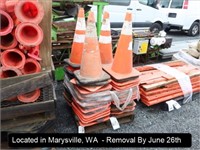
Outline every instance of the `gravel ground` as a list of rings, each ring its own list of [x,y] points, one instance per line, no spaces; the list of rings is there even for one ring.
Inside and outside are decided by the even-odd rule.
[[[106,129],[96,132],[99,133],[192,133],[192,147],[188,149],[200,149],[200,94],[198,94],[193,97],[193,101],[187,104],[182,106],[181,109],[170,112],[165,111],[161,110],[160,105],[152,106],[153,107],[148,107],[138,101],[135,112],[135,119],[131,122],[126,124],[122,124],[120,129],[114,131],[113,129]],[[77,127],[73,117],[71,108],[67,104],[62,94],[64,88],[61,82],[57,82],[56,86],[57,104],[57,113],[56,111],[57,118],[55,124],[54,131],[57,133],[77,133]],[[136,148],[139,149],[145,149],[145,148]],[[68,149],[66,148],[60,148],[63,149]],[[91,147],[87,149],[92,149]],[[156,149],[161,149],[160,147]],[[151,148],[146,148],[147,149]]]

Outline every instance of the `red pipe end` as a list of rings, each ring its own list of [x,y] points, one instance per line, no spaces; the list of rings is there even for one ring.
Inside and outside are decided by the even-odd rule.
[[[0,10],[0,20],[1,18],[0,25],[0,36],[3,36],[8,34],[11,33],[12,30],[14,25],[13,22],[13,21],[10,15],[4,11],[2,10]]]
[[[1,35],[0,42],[0,49],[7,50],[8,49],[12,49],[16,47],[18,43],[15,37],[12,33],[9,33],[9,34],[2,36]]]
[[[31,23],[20,23],[17,27],[15,31],[15,35],[18,42],[25,46],[31,46],[31,47],[35,46],[40,45],[41,41],[42,43],[43,37],[43,31],[38,25]]]
[[[6,8],[5,4],[6,0],[0,0],[0,9],[2,10],[6,10]]]
[[[28,103],[35,102],[40,96],[41,91],[38,89],[37,90],[24,94],[17,96],[18,100],[24,103]]]
[[[22,75],[21,71],[18,69],[11,67],[5,68],[7,67],[1,67],[0,70],[0,78],[8,78]]]
[[[24,53],[23,54],[20,50],[16,49],[9,49],[11,50],[7,50],[3,52],[2,53],[1,57],[2,65],[5,67],[14,67],[20,69],[22,69],[24,66],[26,59]]]
[[[23,70],[22,68],[22,73],[25,74],[29,74],[41,72],[41,65],[35,60],[31,58],[28,58],[25,63]]]
[[[29,0],[23,1],[25,0],[20,0],[15,7],[15,13],[18,19],[22,22],[28,22],[38,24],[41,22],[44,16],[44,10],[42,6],[38,1],[33,0]]]
[[[7,13],[8,11],[9,13],[14,12],[14,8],[18,1],[19,0],[7,0],[5,3]]]

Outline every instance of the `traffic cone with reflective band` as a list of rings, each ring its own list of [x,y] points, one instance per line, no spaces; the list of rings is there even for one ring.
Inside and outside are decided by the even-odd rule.
[[[40,47],[39,45],[34,47],[33,47],[28,50],[28,56],[36,60],[40,61],[43,60],[39,57],[39,53]]]
[[[132,13],[129,9],[126,14],[125,20],[119,40],[115,56],[114,57],[113,64],[109,66],[105,66],[103,67],[105,71],[109,73],[114,79],[118,81],[123,80],[129,80],[140,75],[140,74],[137,70],[132,67],[133,63],[132,58],[132,20]]]
[[[27,58],[24,66],[22,70],[22,73],[25,74],[29,74],[41,72],[41,65],[35,60],[31,58],[28,58],[28,60]]]
[[[0,37],[0,49],[7,50],[8,49],[12,49],[16,47],[18,43],[15,37],[14,33],[10,33],[6,35]]]
[[[80,68],[80,66],[82,55],[84,43],[85,37],[85,33],[86,27],[85,18],[84,9],[82,8],[79,9],[78,17],[76,25],[74,37],[71,51],[70,58],[66,60],[68,64],[75,68]]]
[[[3,36],[8,34],[12,32],[14,26],[13,21],[10,15],[6,12],[2,10],[0,10],[0,20],[1,18],[0,25],[0,36]]]
[[[20,22],[24,22],[38,24],[41,22],[44,16],[44,10],[41,4],[36,0],[18,0],[20,1],[16,4],[15,9],[14,11],[17,17],[20,21]]]
[[[0,78],[8,78],[17,76],[21,76],[22,74],[20,70],[14,67],[1,67],[0,70]]]
[[[110,27],[109,14],[108,12],[104,12],[103,20],[102,24],[101,31],[99,39],[99,47],[101,56],[101,60],[102,64],[111,64],[113,60],[112,48],[112,44],[111,31]]]
[[[97,36],[96,29],[95,21],[93,12],[90,12],[89,15],[87,22],[86,34],[84,46],[84,51],[83,51],[81,63],[80,70],[74,72],[75,77],[77,78],[80,83],[85,85],[90,84],[94,84],[95,86],[95,83],[106,81],[110,79],[110,76],[103,71],[101,61]]]
[[[18,42],[23,45],[26,46],[34,47],[35,46],[40,45],[43,39],[43,31],[40,26],[36,25],[37,24],[30,23],[24,22],[26,23],[20,23],[17,27],[15,31],[15,35]]]
[[[37,90],[30,92],[28,92],[28,93],[17,96],[18,100],[24,103],[28,103],[35,102],[37,99],[38,101],[38,97],[39,98],[41,93],[40,89],[37,89]]]
[[[26,58],[25,57],[24,53],[23,53],[18,49],[10,49],[8,50],[7,50],[3,52],[2,51],[1,57],[1,61],[3,66],[6,67],[14,67],[20,69],[22,69],[24,66]]]

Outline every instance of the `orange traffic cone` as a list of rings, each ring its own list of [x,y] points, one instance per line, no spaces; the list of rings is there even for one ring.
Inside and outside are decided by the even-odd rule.
[[[20,0],[16,5],[14,10],[17,17],[20,21],[21,22],[26,22],[38,24],[41,22],[44,16],[44,10],[41,4],[36,0]]]
[[[76,22],[76,27],[75,31],[74,38],[71,51],[70,58],[66,60],[68,64],[75,68],[80,67],[81,60],[83,49],[85,37],[86,23],[85,24],[84,9],[82,8],[79,9],[77,24]]]
[[[22,75],[21,71],[19,69],[12,67],[1,67],[0,70],[0,78],[6,78],[18,76]]]
[[[20,69],[22,69],[24,66],[26,58],[25,57],[24,53],[23,53],[18,49],[10,49],[8,50],[7,50],[3,52],[2,51],[1,57],[1,61],[3,66],[6,67],[14,67]]]
[[[28,74],[37,73],[41,71],[41,65],[35,60],[31,58],[28,58],[25,63],[24,68],[22,70],[23,75],[24,74]]]
[[[41,93],[40,89],[37,89],[37,90],[24,94],[17,96],[18,100],[24,103],[29,103],[34,102],[40,97],[40,93]]]
[[[111,31],[110,27],[109,14],[108,12],[104,12],[103,20],[102,24],[101,31],[99,39],[99,46],[101,57],[102,64],[111,64],[113,60],[112,47]]]
[[[112,66],[105,66],[103,67],[105,71],[109,73],[114,79],[118,81],[123,80],[127,80],[131,79],[140,75],[140,72],[139,72],[132,67],[133,63],[132,58],[132,20],[132,13],[129,9],[126,14],[125,20],[119,40],[116,52]]]
[[[101,60],[100,55],[98,41],[97,37],[95,21],[93,12],[90,12],[89,15],[87,22],[86,34],[84,46],[84,49],[81,62],[80,70],[75,71],[74,74],[75,76],[81,84],[87,85],[93,83],[93,84],[96,83],[109,80],[110,78],[110,76],[103,71],[102,68]]]
[[[2,36],[1,35],[0,42],[0,49],[6,50],[7,49],[12,49],[16,47],[18,43],[13,33],[9,33],[9,34]]]
[[[12,32],[13,26],[14,26],[13,21],[10,15],[4,11],[2,10],[0,10],[0,20],[1,18],[0,25],[0,36],[3,36],[8,34]]]
[[[27,23],[27,22],[25,23],[20,23],[17,27],[15,31],[15,34],[16,38],[20,44],[21,43],[23,45],[33,47],[38,45],[42,42],[43,38],[43,31],[40,27],[40,26],[37,25],[32,23]]]

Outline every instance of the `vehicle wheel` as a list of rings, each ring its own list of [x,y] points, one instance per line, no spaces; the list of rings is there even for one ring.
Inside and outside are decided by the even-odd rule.
[[[149,28],[150,32],[154,33],[158,33],[162,30],[162,26],[158,23],[153,23],[150,28],[150,30]]]
[[[188,32],[189,37],[190,36],[194,36],[198,35],[200,27],[199,28],[200,24],[200,23],[196,22],[194,22],[191,26]]]
[[[171,29],[170,28],[166,28],[165,31],[165,32],[169,32]]]

